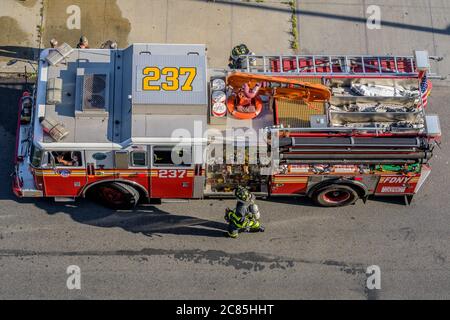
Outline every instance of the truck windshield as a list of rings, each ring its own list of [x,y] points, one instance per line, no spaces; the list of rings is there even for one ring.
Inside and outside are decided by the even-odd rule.
[[[33,144],[31,148],[30,159],[30,161],[33,167],[39,167],[41,163],[42,153],[43,153],[42,150],[37,147]]]

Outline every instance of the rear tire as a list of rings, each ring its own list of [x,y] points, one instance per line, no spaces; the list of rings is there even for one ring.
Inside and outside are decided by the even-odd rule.
[[[95,188],[93,194],[91,193],[94,197],[100,201],[100,203],[109,208],[114,209],[133,209],[137,204],[139,200],[140,196],[139,192],[134,188],[124,183],[116,182],[112,182],[103,184]]]
[[[336,184],[331,184],[333,185],[324,186],[313,192],[311,198],[315,204],[325,207],[338,207],[350,205],[355,203],[359,198],[359,196],[356,190],[349,186]]]

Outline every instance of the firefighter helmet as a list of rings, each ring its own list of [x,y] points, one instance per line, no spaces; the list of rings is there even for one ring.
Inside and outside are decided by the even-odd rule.
[[[79,41],[81,45],[82,44],[87,44],[88,42],[88,40],[86,36],[81,36]]]
[[[239,57],[237,56],[248,54],[250,52],[246,45],[245,44],[241,44],[236,46],[232,49],[232,56],[235,57]]]
[[[52,48],[56,48],[58,45],[58,41],[54,38],[53,38],[50,40],[50,44]]]
[[[247,188],[240,186],[238,186],[235,190],[234,195],[235,193],[236,198],[241,201],[247,202],[251,200],[253,198],[251,193]]]

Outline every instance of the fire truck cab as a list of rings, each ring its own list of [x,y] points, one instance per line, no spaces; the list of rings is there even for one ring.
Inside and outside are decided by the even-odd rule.
[[[329,206],[348,205],[372,195],[402,195],[410,201],[430,173],[429,161],[434,144],[441,138],[438,116],[426,114],[426,104],[431,87],[429,65],[431,60],[425,52],[417,52],[414,57],[322,56],[242,56],[242,70],[207,69],[206,47],[202,45],[136,44],[124,49],[74,49],[64,44],[57,48],[44,50],[41,54],[36,88],[31,97],[33,104],[30,121],[23,121],[23,100],[30,102],[30,95],[26,93],[19,103],[19,112],[13,190],[18,197],[51,197],[59,201],[68,201],[80,197],[92,197],[111,207],[129,208],[146,199],[195,199],[231,196],[236,185],[245,185],[259,197],[309,195],[318,205]]]

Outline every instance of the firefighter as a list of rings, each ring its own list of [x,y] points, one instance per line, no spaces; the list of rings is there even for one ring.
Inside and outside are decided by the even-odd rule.
[[[77,48],[82,49],[89,49],[89,45],[87,37],[83,36],[81,36],[78,45],[77,43]]]
[[[235,195],[237,199],[236,207],[234,210],[226,208],[225,219],[229,224],[228,229],[228,236],[232,238],[237,238],[240,232],[264,232],[265,228],[261,224],[259,220],[260,216],[259,208],[255,203],[255,197],[246,187],[238,186],[235,190]]]
[[[100,49],[118,49],[118,45],[117,42],[116,42],[112,40],[107,40],[107,41],[103,43],[100,47]]]
[[[50,40],[50,44],[51,48],[57,48],[58,46],[58,41],[54,38],[53,38]]]
[[[239,45],[234,47],[232,50],[229,60],[229,65],[230,69],[241,69],[242,67],[242,62],[240,56],[250,54],[250,50],[248,48],[245,44],[241,44]]]
[[[57,155],[56,159],[58,164],[60,165],[67,166],[73,166],[77,167],[81,165],[80,164],[79,158],[76,152],[64,152],[64,153]],[[66,160],[65,157],[70,157],[70,160]]]
[[[238,99],[238,104],[235,109],[239,112],[244,113],[252,113],[256,112],[256,107],[253,99],[257,96],[258,92],[261,87],[261,83],[257,83],[253,89],[250,89],[250,87],[249,83],[245,83],[242,88],[238,91],[237,95]]]

